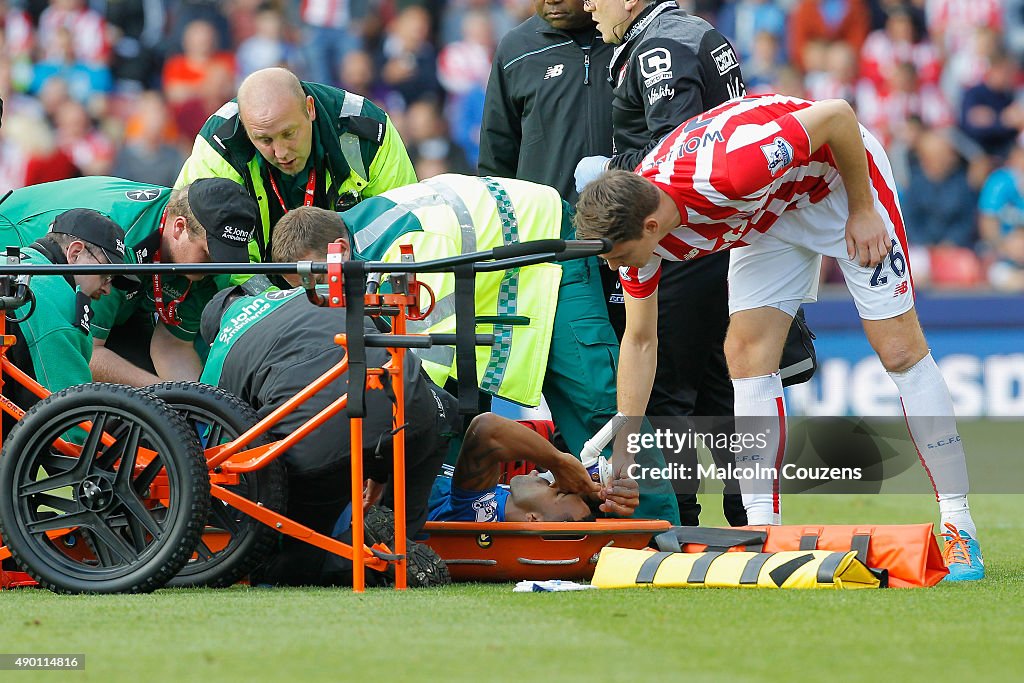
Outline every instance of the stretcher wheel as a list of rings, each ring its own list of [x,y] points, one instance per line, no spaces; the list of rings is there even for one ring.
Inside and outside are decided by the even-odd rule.
[[[190,560],[166,585],[178,587],[227,587],[245,577],[271,554],[279,537],[275,530],[255,520],[220,500],[213,497],[206,528]],[[223,389],[205,384],[186,382],[168,382],[151,386],[147,388],[182,415],[205,449],[228,442],[245,432],[260,419],[247,403]],[[224,487],[233,492],[256,502],[273,511],[282,512],[286,509],[287,485],[285,469],[282,460],[274,460],[257,471],[239,474],[239,484]],[[268,442],[267,437],[260,437],[250,445],[260,445]]]
[[[176,412],[151,393],[130,387],[108,384],[92,384],[70,387],[38,403],[15,425],[0,451],[0,533],[20,566],[42,585],[54,591],[68,593],[142,593],[161,587],[184,566],[197,544],[210,508],[209,479],[200,444]],[[78,425],[91,421],[88,433]],[[61,450],[57,441],[62,438],[68,442]],[[76,530],[70,534],[58,533],[69,528]]]

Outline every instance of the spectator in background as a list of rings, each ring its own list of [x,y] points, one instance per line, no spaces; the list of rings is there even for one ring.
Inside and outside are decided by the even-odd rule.
[[[1002,36],[996,31],[986,27],[979,27],[973,30],[972,38],[963,49],[947,57],[941,72],[941,86],[950,104],[959,112],[963,94],[966,89],[981,83],[992,62],[1002,50]]]
[[[912,63],[901,62],[892,65],[888,70],[886,86],[879,92],[868,84],[858,90],[857,104],[860,120],[888,146],[904,137],[904,127],[913,116],[922,121],[927,128],[940,129],[953,124],[952,112],[937,86],[922,85],[918,82],[916,68]]]
[[[494,48],[494,38],[493,27],[488,14],[480,10],[475,10],[465,15],[462,24],[462,40],[447,45],[440,51],[438,59],[438,77],[447,95],[446,115],[453,137],[465,152],[470,168],[475,168],[479,155],[481,122],[483,117],[484,99]]]
[[[112,38],[112,53],[111,68],[117,89],[135,93],[147,87],[157,87],[162,58],[164,32],[167,27],[164,3],[151,0],[105,0],[105,15]]]
[[[997,158],[1005,157],[1017,136],[1024,128],[1024,105],[1015,102],[1017,66],[1010,55],[1002,53],[995,57],[990,65],[982,83],[966,90],[963,95],[960,117],[960,126],[967,136],[979,144],[987,154]]]
[[[32,20],[27,13],[17,6],[13,6],[9,0],[0,0],[0,53],[13,61],[27,61],[31,59],[31,54],[34,46],[35,30]]]
[[[804,71],[815,66],[805,60],[804,49],[808,41],[817,40],[828,42],[841,40],[851,45],[855,50],[859,51],[867,36],[870,26],[870,18],[865,0],[800,0],[790,15],[788,38],[792,63]]]
[[[127,123],[125,133],[125,144],[117,155],[112,175],[139,182],[168,187],[173,185],[185,158],[179,147],[169,143],[177,140],[177,134],[165,103],[159,92],[149,91],[138,98],[133,113]]]
[[[405,128],[402,135],[418,178],[423,179],[444,173],[469,174],[472,170],[464,152],[450,139],[446,122],[441,113],[438,105],[433,101],[421,100],[410,105],[405,114]]]
[[[744,64],[744,73],[749,88],[751,84],[748,67],[757,50],[756,43],[761,36],[766,34],[778,41],[784,39],[786,32],[786,14],[775,0],[732,0],[724,3],[718,12],[715,24],[731,43]]]
[[[362,49],[349,51],[342,60],[338,73],[337,86],[341,89],[367,97],[377,103],[393,117],[400,116],[404,107],[404,103],[400,95],[393,89],[381,83],[377,76],[376,66],[370,53]]]
[[[423,7],[414,5],[405,8],[388,26],[386,35],[382,48],[383,64],[380,70],[381,78],[384,83],[398,92],[407,106],[421,99],[440,100],[441,89],[437,76],[436,52],[430,41],[430,15]]]
[[[109,65],[111,53],[106,21],[100,14],[88,7],[85,0],[51,0],[48,8],[42,12],[39,21],[38,43],[44,59],[58,61],[64,58],[57,34],[60,28],[68,30],[74,38],[73,44],[76,61],[92,65]]]
[[[57,113],[55,130],[57,145],[72,161],[81,174],[103,176],[109,175],[112,168],[115,154],[113,143],[107,135],[96,128],[87,110],[81,103],[73,101],[61,107]]]
[[[113,90],[113,84],[110,70],[103,64],[83,62],[77,58],[75,48],[75,37],[67,27],[60,26],[55,29],[53,36],[55,43],[47,52],[49,56],[35,65],[30,92],[38,93],[46,81],[55,77],[61,78],[67,85],[70,96],[80,103],[89,103],[95,96],[105,96]]]
[[[744,63],[744,74],[748,92],[752,94],[775,92],[774,85],[779,76],[782,55],[783,51],[777,37],[770,32],[762,31],[755,36],[750,57]]]
[[[362,23],[359,17],[365,13],[366,0],[302,0],[300,7],[300,16],[303,26],[308,80],[330,84],[342,60],[352,50],[363,49]]]
[[[237,76],[241,79],[258,70],[274,66],[297,67],[297,49],[285,40],[283,19],[280,12],[273,5],[265,4],[260,6],[255,18],[255,33],[240,44],[236,53],[237,69]]]
[[[1001,34],[1002,24],[1002,0],[928,0],[925,4],[927,27],[935,45],[948,57],[966,48],[972,34],[972,29],[978,27],[988,27]]]
[[[979,231],[982,239],[993,252],[998,254],[1003,239],[1016,230],[1024,229],[1024,146],[1019,142],[1011,148],[1004,167],[993,172],[983,186],[979,201]]]
[[[926,131],[920,135],[914,150],[917,162],[911,166],[909,183],[905,192],[901,193],[901,204],[908,234],[912,243],[920,246],[949,245],[972,248],[976,242],[975,211],[977,196],[969,185],[965,163],[945,132]]]
[[[844,99],[852,103],[856,101],[858,71],[857,62],[857,54],[849,44],[841,41],[834,41],[825,48],[824,70],[809,72],[805,80],[807,97],[815,100],[828,99]]]
[[[998,290],[1012,292],[1024,292],[1024,228],[1016,228],[1005,236],[997,253],[998,259],[989,267],[988,278],[992,286]]]
[[[189,24],[198,20],[203,20],[210,24],[214,29],[216,37],[216,50],[230,50],[233,46],[231,26],[222,9],[227,3],[220,0],[162,0],[167,7],[168,13],[174,19],[165,43],[170,46],[169,53],[180,53],[184,48],[184,34]]]
[[[886,86],[888,68],[894,63],[905,62],[913,64],[916,68],[918,82],[923,85],[934,85],[938,84],[942,69],[941,56],[933,44],[927,39],[922,40],[909,6],[900,4],[887,8],[885,29],[873,31],[867,38],[860,53],[860,77],[867,80],[877,90],[884,90]]]
[[[169,58],[164,65],[163,76],[163,88],[165,95],[172,106],[177,106],[189,101],[200,99],[204,96],[204,86],[217,70],[226,71],[233,76],[235,72],[235,59],[232,53],[218,51],[217,36],[214,26],[206,20],[195,20],[186,25],[183,37],[183,53]]]
[[[0,129],[0,139],[2,143],[0,158],[0,179],[6,189],[16,189],[27,186],[74,177],[79,174],[69,156],[57,147],[52,131],[43,120],[20,114],[9,115],[5,113],[3,125]]]

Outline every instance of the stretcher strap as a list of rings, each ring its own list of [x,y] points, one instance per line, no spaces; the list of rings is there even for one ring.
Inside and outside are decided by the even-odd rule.
[[[758,578],[761,570],[773,553],[764,553],[762,552],[757,554],[748,561],[743,570],[740,580],[740,585],[752,584],[756,585],[758,582]]]
[[[687,579],[687,583],[704,583],[709,569],[714,560],[721,556],[724,552],[706,552],[694,562],[689,575]]]
[[[868,533],[864,534],[855,534],[852,536],[850,549],[857,552],[857,559],[862,562],[865,566],[868,566],[868,558],[870,546],[871,535]]]
[[[366,285],[366,277],[365,262],[351,260],[342,264],[346,304],[346,326],[348,365],[348,395],[346,413],[349,417],[362,417],[366,416],[364,396],[367,373],[367,364],[364,333],[364,297]]]
[[[848,553],[843,552],[833,552],[818,566],[817,578],[818,583],[835,583],[835,575],[841,563]]]
[[[681,544],[687,544],[706,545],[708,551],[723,551],[736,546],[744,546],[748,552],[760,552],[768,535],[764,532],[756,531],[679,526],[657,535],[655,541],[659,550],[673,552],[682,552]]]
[[[454,291],[456,318],[456,364],[459,381],[458,386],[459,413],[463,415],[471,415],[479,412],[479,389],[477,383],[477,371],[475,337],[475,275],[472,264],[455,267],[455,286]]]
[[[799,550],[816,550],[819,536],[810,534],[801,536],[799,546]]]
[[[656,552],[644,562],[638,572],[635,580],[637,584],[646,584],[653,583],[658,570],[663,561],[674,554],[671,552]]]

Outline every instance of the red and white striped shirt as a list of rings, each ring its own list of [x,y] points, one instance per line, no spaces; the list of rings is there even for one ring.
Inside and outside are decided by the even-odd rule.
[[[778,94],[732,100],[680,125],[649,153],[636,170],[675,200],[683,223],[660,241],[650,261],[642,268],[620,268],[623,289],[636,299],[651,295],[658,285],[662,259],[673,261],[688,260],[747,244],[770,228],[785,211],[817,203],[826,197],[839,177],[830,149],[823,147],[812,154],[806,130],[791,114],[814,103]]]

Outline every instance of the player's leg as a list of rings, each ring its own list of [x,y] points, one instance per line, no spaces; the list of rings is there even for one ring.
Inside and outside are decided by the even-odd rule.
[[[930,353],[913,305],[913,288],[905,231],[887,158],[877,141],[867,134],[865,140],[877,208],[893,239],[892,249],[882,263],[873,268],[864,268],[846,258],[837,259],[856,304],[868,339],[883,365],[898,388],[909,431],[933,486],[940,508],[941,521],[947,532],[946,557],[953,580],[979,579],[984,576],[983,560],[976,538],[977,532],[967,502],[968,480],[964,448],[957,430],[953,404],[947,385]]]
[[[734,389],[737,433],[762,435],[762,448],[743,449],[736,454],[737,469],[755,472],[754,478],[740,477],[740,487],[749,525],[781,524],[781,502],[778,477],[785,449],[785,404],[779,366],[785,341],[795,313],[804,300],[813,300],[820,268],[820,257],[811,251],[786,243],[767,233],[752,245],[732,251],[729,279],[730,326],[726,337],[725,350]]]

